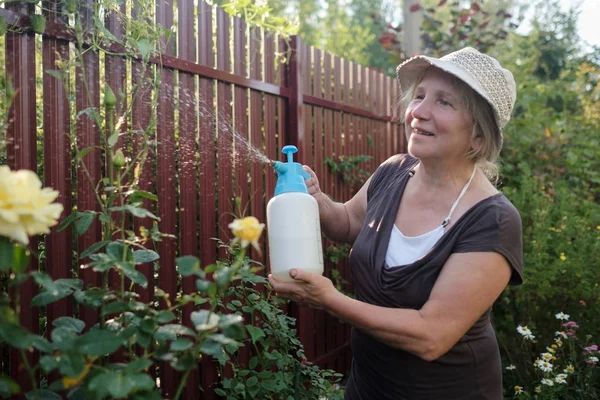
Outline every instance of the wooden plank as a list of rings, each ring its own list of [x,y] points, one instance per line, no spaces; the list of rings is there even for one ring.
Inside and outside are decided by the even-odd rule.
[[[175,176],[176,172],[175,158],[176,150],[174,131],[174,71],[163,67],[158,69],[160,80],[157,111],[157,142],[156,161],[158,206],[159,230],[166,234],[177,235],[177,217],[176,213],[177,201]],[[170,295],[171,299],[176,298],[177,288],[177,279],[175,265],[175,260],[177,248],[177,240],[170,238],[165,238],[157,244],[161,260],[159,274],[160,288]],[[160,379],[163,397],[172,397],[175,393],[178,381],[178,373],[169,366],[167,362],[163,362],[160,367]],[[173,26],[173,0],[162,0],[157,3],[156,12],[156,23],[168,30]],[[166,55],[173,55],[175,51],[173,42],[163,35],[160,39],[160,47]]]
[[[27,169],[37,172],[36,117],[36,99],[35,36],[30,33],[21,34],[8,32],[5,38],[6,60],[6,78],[11,80],[15,93],[7,118],[8,122],[6,134],[7,163],[12,170]],[[19,314],[20,323],[30,331],[34,333],[39,333],[38,310],[30,307],[31,299],[39,292],[34,280],[30,279],[20,286],[20,302],[19,307],[24,311]],[[13,349],[9,352],[10,375],[20,386],[23,391],[31,390],[29,376],[22,362],[19,350]],[[28,13],[33,13],[35,6],[16,3],[12,4],[8,3],[4,6],[10,11]],[[39,352],[27,353],[28,363],[33,364],[37,363]],[[38,270],[38,264],[36,258],[32,257],[27,271]],[[30,238],[30,247],[36,250],[38,243],[37,238]],[[16,293],[10,293],[13,298]]]
[[[278,101],[276,97],[265,93],[264,98],[264,115],[263,119],[264,127],[264,152],[269,160],[280,160],[280,146],[277,139],[277,133],[283,134],[283,130],[279,129],[282,123],[281,118],[284,113],[281,104],[284,101]],[[264,79],[268,82],[272,82],[276,80],[277,76],[275,72],[275,52],[277,48],[275,42],[275,38],[273,34],[264,33]],[[268,202],[274,195],[274,191],[277,179],[277,175],[270,166],[266,166],[264,175],[265,177],[265,202]],[[266,259],[266,271],[270,273],[270,261],[268,257]],[[268,252],[268,245],[267,236],[265,235],[264,240],[267,245],[265,248]]]
[[[44,147],[44,185],[53,188],[59,192],[58,202],[62,204],[64,209],[59,222],[71,214],[72,207],[71,176],[70,119],[68,88],[68,77],[64,81],[54,77],[47,73],[43,73],[43,111]],[[72,242],[72,230],[70,226],[58,233],[55,227],[51,229],[51,234],[46,236],[45,250],[46,256],[46,271],[53,279],[72,278],[73,253]],[[69,58],[69,43],[63,40],[42,37],[42,71],[58,70],[57,61]],[[47,319],[49,323],[59,317],[73,315],[73,298],[64,298],[47,306]],[[53,2],[45,1],[44,6],[46,19],[60,22],[61,5]]]
[[[179,72],[179,94],[178,98],[179,112],[179,201],[179,255],[198,255],[198,193],[197,189],[198,175],[196,158],[198,151],[197,145],[198,126],[197,105],[195,87],[195,76],[187,72]],[[178,16],[178,57],[183,60],[195,62],[196,57],[196,36],[194,30],[194,15],[193,2],[178,2],[177,8]],[[187,400],[193,400],[198,398],[198,388],[200,384],[199,369],[194,369],[188,376],[184,389],[183,398]],[[181,288],[184,295],[196,292],[195,277],[181,277]],[[191,303],[182,307],[182,323],[193,328],[193,324],[190,318],[195,306]]]
[[[250,215],[254,216],[262,223],[266,223],[266,198],[270,196],[269,192],[265,195],[264,187],[266,174],[273,174],[271,167],[256,159],[252,159],[250,165],[250,180],[249,184],[250,196]],[[254,151],[264,155],[265,151],[262,127],[264,122],[263,115],[264,109],[261,93],[251,89],[250,93],[249,116],[249,127],[250,145]],[[262,30],[257,27],[251,27],[248,47],[250,56],[249,63],[249,75],[251,79],[261,79],[262,54]],[[252,259],[266,265],[266,257],[267,249],[265,245],[266,241],[263,236],[260,241],[262,251],[259,253],[252,247],[250,255]],[[275,108],[275,104],[273,100],[269,106],[272,113]],[[271,66],[269,73],[272,78],[273,75],[273,66]],[[264,275],[265,271],[258,274]]]
[[[234,212],[233,191],[233,164],[232,160],[233,150],[233,133],[234,127],[232,123],[232,90],[231,85],[221,82],[217,82],[217,144],[218,186],[219,190],[218,197],[218,211],[219,237],[226,242],[231,236],[227,225],[234,219],[230,214]],[[229,49],[230,35],[230,18],[222,9],[217,9],[217,49]],[[229,72],[231,68],[231,59],[229,51],[217,51],[217,69]],[[227,257],[225,249],[220,248],[218,253],[221,258]]]
[[[99,66],[99,54],[88,51],[82,57],[76,69],[76,112],[78,116],[76,124],[77,148],[81,150],[90,147],[94,148],[81,160],[85,165],[84,169],[80,163],[76,167],[77,191],[77,209],[81,212],[89,210],[96,211],[100,209],[96,196],[95,186],[102,178],[100,142],[100,132],[99,128],[92,118],[85,114],[79,114],[84,110],[94,107],[98,111],[100,104]],[[78,245],[79,253],[101,240],[101,224],[96,219],[84,234],[79,236]],[[84,4],[80,4],[79,9],[84,29],[93,26],[91,7],[92,0],[86,0]],[[80,271],[79,277],[85,282],[85,286],[100,286],[100,274],[88,268]],[[93,326],[98,320],[97,311],[86,307],[80,307],[79,316],[85,323],[87,328]],[[88,259],[79,261],[86,263]]]
[[[199,138],[198,147],[202,151],[199,161],[198,169],[199,175],[199,204],[200,224],[199,233],[201,266],[206,266],[216,261],[217,255],[215,242],[211,239],[218,236],[216,198],[216,180],[215,116],[213,109],[214,95],[214,81],[200,76],[199,81]],[[201,0],[198,4],[198,59],[200,64],[212,66],[214,64],[212,24],[212,6]],[[201,372],[202,400],[213,400],[217,398],[213,388],[218,379],[217,364],[211,357],[203,357]]]

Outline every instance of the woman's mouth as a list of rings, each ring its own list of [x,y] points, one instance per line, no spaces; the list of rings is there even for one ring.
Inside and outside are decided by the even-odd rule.
[[[418,135],[429,136],[435,136],[434,134],[429,132],[417,129],[413,129],[413,133]]]

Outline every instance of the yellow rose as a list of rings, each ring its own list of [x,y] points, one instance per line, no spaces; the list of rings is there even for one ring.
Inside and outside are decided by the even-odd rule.
[[[49,227],[56,225],[58,219],[63,210],[63,205],[54,202],[60,193],[49,188],[43,188],[38,176],[30,170],[11,171],[8,166],[0,166],[0,236],[4,236],[25,244],[29,244],[29,236],[50,232]]]
[[[255,249],[260,253],[260,248],[258,244],[258,240],[261,235],[265,225],[264,223],[259,223],[257,218],[251,216],[240,219],[236,219],[228,225],[235,237],[234,242],[240,242],[243,249],[249,245],[247,244],[252,244]]]

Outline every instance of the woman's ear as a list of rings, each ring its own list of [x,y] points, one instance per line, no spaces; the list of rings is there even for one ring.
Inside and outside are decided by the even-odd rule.
[[[476,152],[480,151],[483,145],[483,137],[480,135],[472,139],[471,144],[471,149]]]

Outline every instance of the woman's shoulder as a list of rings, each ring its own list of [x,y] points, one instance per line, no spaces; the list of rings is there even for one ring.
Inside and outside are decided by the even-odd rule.
[[[370,179],[368,189],[368,200],[376,193],[386,193],[393,187],[394,187],[404,179],[408,174],[408,172],[419,160],[407,154],[397,154],[390,157],[379,165]]]

